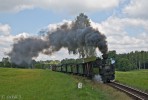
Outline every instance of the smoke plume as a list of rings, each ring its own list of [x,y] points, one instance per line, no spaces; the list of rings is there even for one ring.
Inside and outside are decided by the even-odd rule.
[[[105,35],[101,34],[98,30],[91,27],[89,20],[86,15],[85,16],[82,12],[79,16],[77,16],[76,20],[70,23],[66,23],[66,21],[64,24],[57,26],[57,28],[53,30],[44,29],[39,33],[44,33],[44,35],[43,36],[24,38],[18,38],[16,42],[13,45],[13,47],[11,51],[8,55],[10,56],[12,62],[19,65],[23,63],[25,63],[30,64],[32,60],[33,57],[37,57],[39,53],[42,53],[47,55],[51,55],[55,52],[60,50],[62,48],[67,48],[69,54],[79,54],[80,57],[84,57],[95,56],[96,54],[96,48],[97,48],[104,54],[106,54],[108,50],[107,45],[107,43]]]

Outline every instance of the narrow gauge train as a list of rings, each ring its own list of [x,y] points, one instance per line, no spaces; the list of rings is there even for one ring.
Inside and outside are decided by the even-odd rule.
[[[93,78],[95,74],[96,75],[100,74],[99,75],[101,76],[102,80],[104,83],[109,82],[112,80],[114,80],[115,76],[115,71],[114,64],[111,64],[111,60],[110,59],[106,59],[108,58],[107,55],[106,53],[106,55],[102,55],[103,59],[98,58],[94,57],[82,59],[77,59],[75,63],[73,62],[74,63],[69,62],[63,63],[62,64],[57,66],[57,65],[52,66],[52,70],[54,71],[58,71],[61,72],[74,74],[81,75],[86,77]]]

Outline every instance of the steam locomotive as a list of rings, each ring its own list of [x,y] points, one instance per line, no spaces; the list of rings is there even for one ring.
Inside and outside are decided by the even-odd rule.
[[[108,60],[108,56],[109,55],[105,54],[101,56],[103,57],[103,59],[94,57],[82,59],[77,59],[75,63],[73,62],[74,63],[70,62],[63,63],[60,65],[56,65],[52,66],[52,70],[55,71],[67,73],[81,75],[89,78],[93,78],[94,76],[99,74],[101,77],[103,82],[106,83],[111,81],[115,79],[115,70],[113,62],[112,64],[109,58]]]

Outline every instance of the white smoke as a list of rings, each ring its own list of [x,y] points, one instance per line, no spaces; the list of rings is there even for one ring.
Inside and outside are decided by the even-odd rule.
[[[94,80],[100,83],[103,83],[101,76],[102,75],[97,74],[99,75],[95,75],[93,79]]]

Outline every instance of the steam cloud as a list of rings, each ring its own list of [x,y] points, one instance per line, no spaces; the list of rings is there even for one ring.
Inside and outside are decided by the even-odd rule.
[[[22,64],[23,63],[31,64],[32,59],[33,57],[37,57],[40,52],[44,53],[42,54],[50,55],[64,47],[65,48],[67,48],[69,52],[69,54],[79,54],[80,57],[84,57],[95,56],[96,54],[96,48],[100,48],[98,49],[104,54],[106,54],[108,50],[107,45],[107,43],[105,35],[101,34],[98,30],[91,27],[90,24],[89,20],[86,15],[85,16],[82,12],[79,16],[77,16],[76,20],[70,23],[65,22],[65,23],[59,26],[54,30],[48,30],[46,29],[41,31],[41,33],[44,33],[44,36],[33,37],[25,38],[22,37],[17,39],[17,40],[13,45],[13,47],[11,51],[8,55],[9,55],[12,62],[18,65]]]

